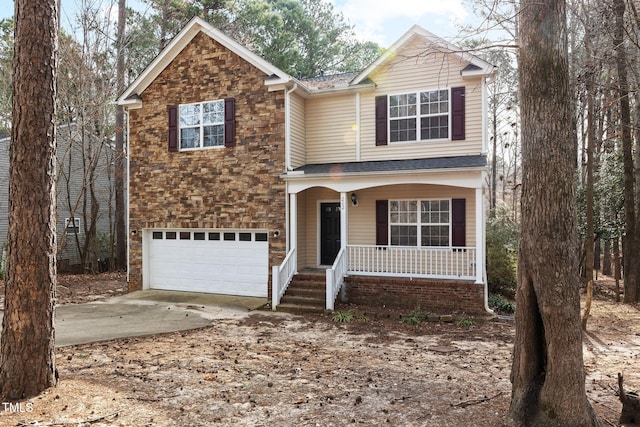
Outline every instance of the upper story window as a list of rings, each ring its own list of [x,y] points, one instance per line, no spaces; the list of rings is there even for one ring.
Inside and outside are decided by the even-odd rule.
[[[376,123],[376,145],[381,146],[389,143],[412,142],[435,140],[465,140],[465,87],[454,87],[454,88],[412,92],[399,94],[377,96],[375,101]]]
[[[179,106],[180,149],[181,150],[223,146],[224,144],[224,100],[220,100],[189,104],[183,104]]]
[[[414,141],[449,138],[449,89],[395,95],[389,97],[390,142]]]
[[[75,235],[80,233],[80,218],[76,218],[70,217],[72,218],[65,218],[65,224],[66,234],[69,235]]]
[[[168,148],[169,152],[185,151],[216,147],[233,147],[235,143],[235,98],[226,98],[226,99],[168,106]]]

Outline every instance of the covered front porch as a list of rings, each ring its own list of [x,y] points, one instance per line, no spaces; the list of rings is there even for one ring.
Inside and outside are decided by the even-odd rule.
[[[382,174],[374,173],[352,174],[333,170],[326,174],[316,173],[290,173],[286,175],[288,198],[288,239],[287,256],[281,265],[272,267],[272,308],[276,309],[296,273],[306,269],[325,269],[325,310],[333,310],[339,294],[344,300],[350,294],[348,288],[354,281],[344,279],[356,277],[369,278],[367,283],[378,284],[378,288],[395,289],[380,283],[404,283],[408,280],[414,280],[422,286],[406,292],[429,293],[422,290],[431,283],[468,283],[474,289],[481,288],[486,306],[485,273],[484,265],[485,217],[482,170],[432,171],[415,171],[411,174]]]

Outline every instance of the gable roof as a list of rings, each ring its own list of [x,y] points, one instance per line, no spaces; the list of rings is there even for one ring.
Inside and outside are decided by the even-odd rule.
[[[117,99],[118,105],[126,105],[134,108],[141,106],[141,94],[195,37],[202,32],[245,60],[266,74],[265,84],[270,85],[282,84],[291,81],[292,77],[212,26],[201,18],[195,16],[169,43]]]
[[[396,56],[397,52],[415,36],[421,37],[430,43],[441,47],[446,51],[458,56],[464,61],[469,63],[461,72],[462,76],[487,75],[493,73],[495,66],[480,58],[467,52],[426,30],[418,25],[414,25],[377,59],[351,81],[351,85],[357,85],[370,76],[378,68],[387,64]]]

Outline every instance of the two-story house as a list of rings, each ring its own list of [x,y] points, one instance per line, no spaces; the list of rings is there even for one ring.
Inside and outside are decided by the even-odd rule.
[[[106,264],[110,255],[109,243],[111,239],[114,185],[111,170],[114,157],[114,150],[108,143],[93,141],[94,136],[87,133],[83,135],[80,127],[74,124],[65,124],[57,126],[57,176],[56,183],[57,219],[56,223],[57,233],[57,272],[74,272],[97,271]],[[0,254],[6,245],[9,226],[9,170],[11,137],[0,137]],[[91,239],[94,233],[97,239]]]
[[[360,73],[302,79],[288,75],[200,19],[194,18],[117,100],[128,113],[129,156],[129,290],[153,288],[270,297],[274,310],[299,272],[321,270],[324,306],[331,310],[339,293],[349,301],[387,303],[436,310],[484,311],[486,304],[485,253],[486,94],[485,86],[495,67],[461,50],[415,25],[376,61]]]

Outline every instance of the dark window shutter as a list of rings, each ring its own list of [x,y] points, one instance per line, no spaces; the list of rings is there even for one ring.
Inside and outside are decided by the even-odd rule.
[[[376,200],[376,245],[388,245],[388,200]]]
[[[168,152],[178,152],[178,105],[170,105],[167,107],[168,111]]]
[[[380,146],[387,145],[387,104],[387,96],[386,95],[382,96],[377,96],[375,99],[375,114],[376,136],[376,146]]]
[[[233,147],[235,144],[235,98],[226,98],[224,101],[224,143],[225,147]]]
[[[452,199],[452,208],[451,206],[452,214],[452,246],[457,247],[462,247],[466,246],[466,199]]]
[[[465,87],[455,87],[451,89],[451,116],[452,120],[451,139],[454,140],[465,140]]]

